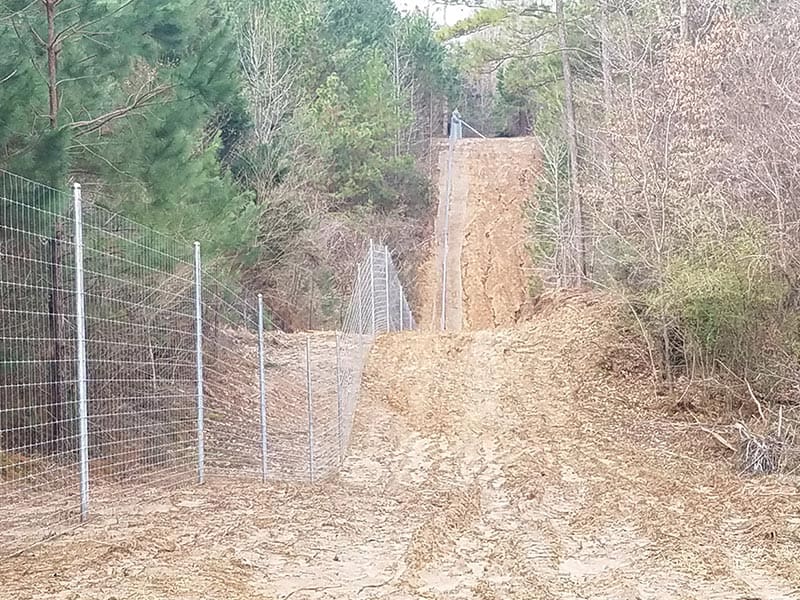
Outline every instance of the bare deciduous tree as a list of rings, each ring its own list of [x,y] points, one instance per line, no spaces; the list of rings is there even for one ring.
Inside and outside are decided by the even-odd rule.
[[[299,71],[295,59],[292,57],[286,34],[278,21],[264,7],[253,7],[240,29],[239,42],[239,53],[250,114],[253,121],[252,142],[259,145],[270,144],[297,106],[298,96],[296,81]]]
[[[575,116],[573,82],[570,53],[567,37],[566,21],[563,0],[555,0],[555,9],[558,22],[558,36],[562,65],[564,85],[564,98],[567,142],[570,168],[570,179],[569,194],[572,217],[572,233],[571,238],[572,260],[571,279],[573,284],[579,285],[586,276],[586,257],[584,239],[582,200],[577,188],[578,166],[578,152],[577,129]]]

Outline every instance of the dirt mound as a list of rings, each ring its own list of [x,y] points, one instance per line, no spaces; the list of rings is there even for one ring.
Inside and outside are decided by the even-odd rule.
[[[436,234],[430,260],[423,268],[418,293],[421,300],[420,323],[425,329],[438,330],[440,326],[442,277],[442,244],[445,220],[449,225],[449,249],[447,255],[446,323],[448,331],[499,327],[513,324],[526,299],[532,266],[526,246],[526,221],[525,212],[531,201],[540,160],[536,142],[531,138],[509,139],[465,139],[457,142],[453,157],[449,217],[445,217],[447,190],[448,154],[446,149],[441,152],[439,162],[439,207],[436,220]]]
[[[800,587],[800,569],[791,557],[800,549],[800,522],[794,501],[796,487],[789,478],[742,480],[735,476],[728,453],[700,428],[665,419],[656,409],[646,345],[637,341],[634,322],[625,306],[602,294],[551,294],[540,302],[534,319],[516,328],[441,336],[405,336],[380,339],[367,381],[366,412],[392,411],[395,424],[393,441],[403,457],[392,480],[391,495],[415,513],[405,562],[404,582],[422,596],[447,588],[449,597],[529,598],[535,589],[541,598],[732,598],[742,594],[782,597]]]
[[[1,597],[20,597],[241,598],[323,599],[328,598],[574,599],[639,600],[790,598],[800,589],[800,526],[796,485],[789,477],[736,478],[725,451],[698,427],[667,419],[652,407],[646,350],[631,333],[626,308],[603,295],[554,294],[541,303],[535,319],[515,328],[448,335],[404,333],[380,338],[371,356],[351,449],[338,479],[317,486],[257,485],[252,480],[210,480],[205,487],[178,491],[168,498],[129,505],[103,501],[104,488],[96,492],[100,509],[89,526],[0,565]]]

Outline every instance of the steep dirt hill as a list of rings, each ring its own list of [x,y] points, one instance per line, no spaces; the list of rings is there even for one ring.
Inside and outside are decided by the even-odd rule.
[[[457,141],[453,158],[449,218],[445,219],[448,157],[447,149],[441,152],[439,160],[439,192],[440,198],[435,227],[435,244],[425,271],[419,296],[422,301],[419,312],[421,327],[438,331],[440,327],[443,252],[442,243],[445,221],[449,222],[449,249],[447,256],[446,326],[448,331],[460,331],[464,329],[485,329],[513,324],[526,299],[532,265],[526,247],[526,211],[532,199],[540,161],[537,143],[531,138],[509,139],[466,139]]]

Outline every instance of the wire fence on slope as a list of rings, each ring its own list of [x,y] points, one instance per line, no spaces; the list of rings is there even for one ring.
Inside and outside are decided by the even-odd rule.
[[[294,481],[315,481],[336,473],[348,445],[365,360],[374,339],[380,333],[416,327],[388,247],[370,244],[366,257],[357,265],[350,298],[340,331],[291,334],[274,327],[260,297],[252,297],[203,264],[199,248],[149,229],[81,198],[79,185],[70,194],[0,170],[0,507],[0,554],[10,553],[65,530],[91,515],[93,491],[105,488],[97,497],[112,502],[117,492],[129,498],[203,480],[206,475],[222,474]]]

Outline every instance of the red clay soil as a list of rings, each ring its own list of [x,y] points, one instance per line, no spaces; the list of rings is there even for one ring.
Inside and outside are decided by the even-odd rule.
[[[540,160],[536,141],[532,138],[512,138],[508,139],[465,139],[457,142],[453,158],[449,219],[449,245],[447,258],[446,329],[452,332],[493,328],[514,324],[526,300],[532,265],[526,246],[526,211],[532,200]],[[436,232],[431,259],[424,269],[419,296],[423,300],[420,313],[421,324],[426,329],[439,330],[441,318],[442,242],[445,218],[448,152],[443,149],[439,161],[439,189],[440,199],[436,222]]]

